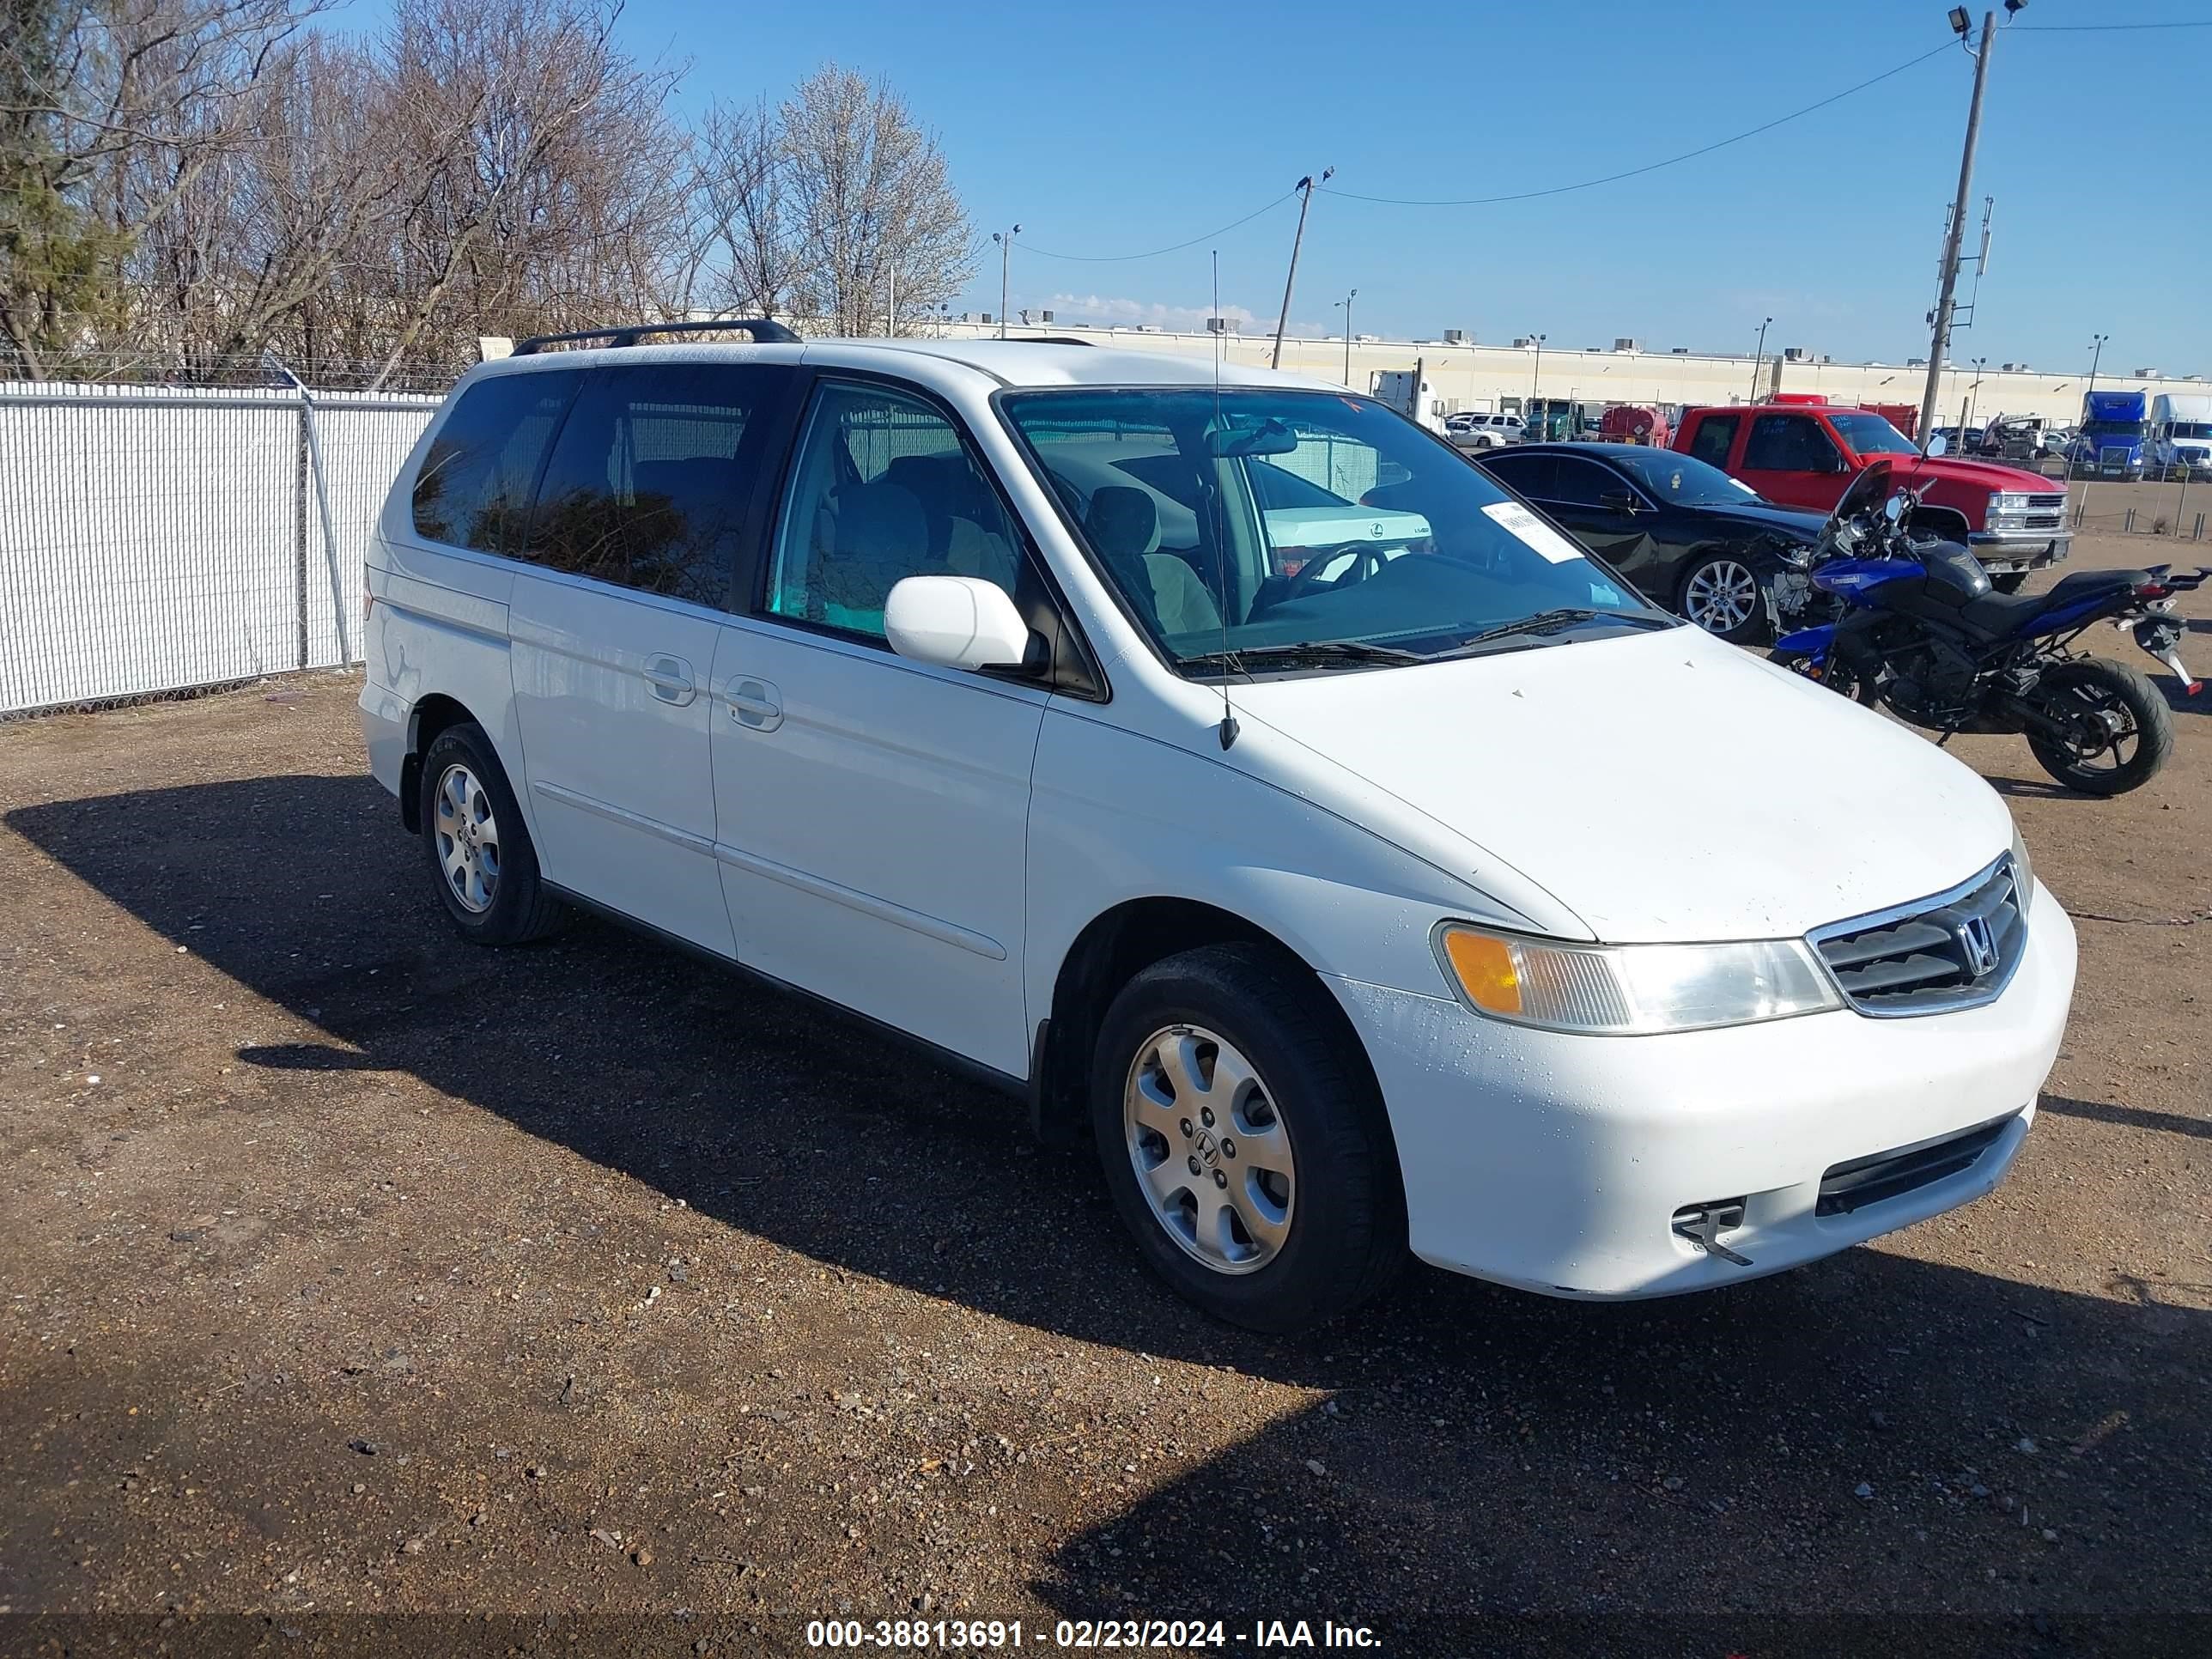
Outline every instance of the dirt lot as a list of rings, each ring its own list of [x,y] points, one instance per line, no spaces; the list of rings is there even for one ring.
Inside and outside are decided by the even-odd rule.
[[[2212,1097],[2203,1035],[2211,962],[2212,693],[2177,707],[2178,755],[2148,790],[2111,804],[2055,795],[2016,738],[1958,745],[2013,798],[2042,875],[2078,915],[2083,971],[2070,1036],[2016,1173],[1978,1206],[1803,1271],[1705,1297],[1619,1308],[1552,1304],[1420,1269],[1388,1302],[1309,1340],[1269,1343],[1200,1320],[1141,1274],[1085,1163],[1027,1148],[1019,1107],[708,967],[593,923],[525,952],[480,952],[455,939],[387,800],[363,775],[348,682],[325,679],[0,729],[0,1650],[786,1652],[816,1616],[1020,1619],[1033,1647],[1064,1617],[1220,1617],[1233,1651],[1258,1617],[1370,1625],[1395,1656],[1483,1651],[2203,1651],[2209,1623],[2140,1621],[2212,1607]],[[2212,605],[2198,600],[2188,653],[2212,671]],[[2135,541],[2080,547],[2078,562],[2134,562]],[[358,1615],[495,1614],[488,1624]]]

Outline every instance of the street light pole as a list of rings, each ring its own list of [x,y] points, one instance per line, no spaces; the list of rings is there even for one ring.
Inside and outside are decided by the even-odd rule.
[[[1006,233],[993,232],[992,240],[1001,246],[1002,265],[1001,303],[999,313],[999,337],[1001,340],[1007,338],[1008,274],[1012,239],[1021,232],[1023,227],[1017,222]]]
[[[1773,319],[1771,316],[1763,319],[1759,330],[1747,403],[1755,404],[1759,401],[1758,386],[1760,368],[1763,363],[1763,344],[1765,334]]]
[[[1348,389],[1352,385],[1352,309],[1358,290],[1355,288],[1351,289],[1345,300],[1338,302],[1345,311],[1345,357],[1344,380]]]
[[[1530,337],[1534,343],[1534,356],[1532,374],[1530,400],[1533,413],[1534,405],[1538,400],[1537,394],[1540,382],[1541,347],[1547,337],[1540,332]]]
[[[1317,181],[1310,175],[1301,179],[1294,187],[1303,192],[1300,211],[1285,284],[1285,289],[1271,360],[1271,368],[1279,369],[1304,230],[1310,203]],[[1324,167],[1318,182],[1324,183],[1333,176],[1334,167]]]
[[[1965,9],[1959,6],[1949,14],[1952,25],[1977,64],[1955,198],[1945,241],[1926,383],[1919,419],[1923,448],[1934,424],[1943,357],[1952,331],[1955,288],[1989,66],[1994,46],[1995,10],[1984,14],[1978,51],[1970,38],[1970,19]]]
[[[2093,337],[2093,361],[2085,392],[2085,410],[2087,406],[2086,399],[2088,393],[2094,392],[2102,344],[2107,342],[2109,336],[2102,332]]]

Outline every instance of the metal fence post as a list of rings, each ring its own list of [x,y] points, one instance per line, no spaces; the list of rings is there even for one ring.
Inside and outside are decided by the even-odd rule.
[[[338,666],[349,666],[352,660],[345,605],[338,571],[337,539],[329,500],[324,457],[313,409],[313,398],[306,386],[272,350],[264,349],[263,360],[292,384],[301,400],[302,427],[324,537],[325,562],[328,571],[333,609],[333,621],[338,644]]]
[[[308,501],[310,457],[307,408],[302,399],[295,448],[294,506],[295,554],[295,593],[297,623],[298,666],[303,670],[309,665],[311,653],[308,608]]]

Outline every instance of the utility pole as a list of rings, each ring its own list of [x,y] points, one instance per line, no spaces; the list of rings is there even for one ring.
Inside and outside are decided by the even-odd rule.
[[[1333,176],[1334,167],[1325,167],[1317,182],[1310,174],[1301,179],[1294,187],[1303,192],[1300,211],[1286,279],[1285,294],[1271,360],[1271,368],[1279,368],[1294,283],[1297,265],[1311,196],[1318,182],[1324,183]]]
[[[1755,404],[1759,401],[1758,388],[1760,370],[1763,366],[1763,344],[1765,334],[1773,319],[1771,316],[1763,319],[1759,331],[1758,344],[1755,353],[1753,371],[1751,380],[1748,401]]]
[[[1529,414],[1532,417],[1536,414],[1537,394],[1540,375],[1540,361],[1541,347],[1547,337],[1540,332],[1528,337],[1533,340],[1534,356],[1532,374]]]
[[[1946,237],[1926,382],[1919,420],[1923,449],[1934,424],[1942,362],[1952,330],[1955,289],[1988,71],[1993,48],[1996,12],[1992,9],[1984,14],[1978,51],[1970,38],[1970,20],[1965,8],[1954,8],[1949,17],[1965,47],[1975,58],[1976,70],[1955,198]]]
[[[2087,395],[2095,390],[2095,383],[2102,345],[2109,340],[2109,335],[2099,333],[2093,337],[2093,361],[2085,392],[2084,408],[2087,409]]]
[[[1345,355],[1344,380],[1347,388],[1352,387],[1352,307],[1358,290],[1354,287],[1340,304],[1345,311]]]
[[[991,239],[1001,247],[1002,264],[1001,304],[999,313],[999,337],[1003,340],[1007,337],[1008,275],[1011,249],[1013,238],[1021,232],[1022,227],[1018,222],[1004,234],[994,232]]]

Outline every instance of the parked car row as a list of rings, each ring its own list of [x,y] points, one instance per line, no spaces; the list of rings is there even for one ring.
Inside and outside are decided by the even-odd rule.
[[[1936,745],[1669,615],[1697,581],[1708,619],[1734,613],[1743,572],[1779,574],[1818,508],[1759,501],[1741,439],[1693,420],[1683,453],[1634,446],[1512,446],[1470,460],[1373,398],[1256,368],[1050,342],[806,342],[771,323],[723,323],[757,342],[556,349],[533,341],[465,376],[420,439],[369,537],[362,722],[368,757],[453,927],[482,945],[520,945],[584,908],[684,945],[768,988],[732,994],[733,1031],[750,996],[795,993],[916,1043],[952,1073],[1017,1097],[1047,1139],[1087,1146],[1142,1260],[1199,1308],[1268,1331],[1322,1321],[1378,1291],[1409,1256],[1554,1297],[1635,1298],[1728,1285],[1824,1256],[1986,1194],[2019,1156],[2063,1035],[2075,972],[2075,937],[1991,788]],[[1840,468],[1866,444],[1820,413]]]

